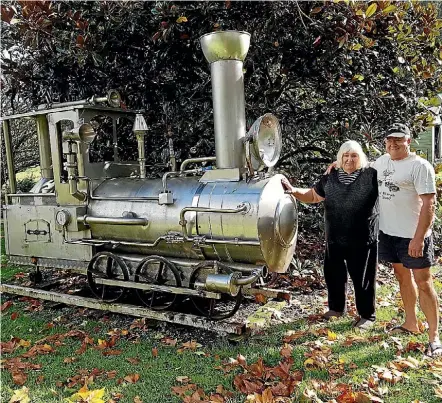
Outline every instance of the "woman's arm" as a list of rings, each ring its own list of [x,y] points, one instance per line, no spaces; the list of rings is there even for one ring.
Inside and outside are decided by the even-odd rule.
[[[324,200],[324,198],[318,195],[316,191],[312,188],[297,188],[293,187],[287,179],[283,178],[281,181],[283,187],[286,193],[293,195],[297,199],[305,203],[318,203]]]
[[[297,199],[302,202],[307,203],[318,203],[326,199],[320,196],[319,196],[313,188],[308,189],[298,188],[292,188],[293,190],[289,193],[291,194]]]

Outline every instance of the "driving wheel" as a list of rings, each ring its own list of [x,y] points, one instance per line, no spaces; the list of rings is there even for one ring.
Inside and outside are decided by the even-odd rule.
[[[115,302],[121,299],[125,293],[127,289],[123,287],[100,284],[95,281],[99,278],[125,281],[129,281],[129,270],[123,259],[110,252],[99,252],[93,257],[89,263],[87,271],[87,278],[90,289],[95,296],[100,299],[107,302]]]
[[[134,281],[138,283],[144,283],[165,286],[181,287],[181,278],[180,273],[176,266],[170,261],[160,256],[149,256],[141,261],[137,267],[135,272]],[[177,294],[170,293],[165,291],[147,290],[136,289],[137,296],[144,305],[149,308],[155,310],[165,310],[172,306],[177,298]]]
[[[241,288],[240,287],[238,294],[234,296],[223,294],[221,299],[216,299],[192,296],[191,299],[196,309],[203,315],[213,320],[219,320],[226,319],[233,316],[238,310],[242,302],[243,297]],[[196,266],[191,275],[189,281],[189,287],[196,290],[198,283],[205,283],[208,273],[214,273],[216,264],[220,266],[219,262],[206,261]],[[222,265],[222,271],[229,273],[235,272],[227,266]]]

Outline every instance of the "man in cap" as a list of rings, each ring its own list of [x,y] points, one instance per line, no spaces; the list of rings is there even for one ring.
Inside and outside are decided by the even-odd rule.
[[[408,126],[396,123],[387,132],[385,140],[387,153],[376,160],[372,165],[378,172],[380,215],[379,260],[392,263],[395,275],[398,280],[405,311],[405,323],[392,329],[393,333],[418,333],[419,329],[416,314],[416,304],[418,295],[421,308],[425,315],[429,326],[429,343],[427,354],[431,356],[442,356],[442,347],[438,333],[439,313],[437,295],[434,287],[430,268],[434,261],[434,254],[431,228],[435,214],[435,197],[436,191],[434,170],[430,163],[410,151],[411,136]]]

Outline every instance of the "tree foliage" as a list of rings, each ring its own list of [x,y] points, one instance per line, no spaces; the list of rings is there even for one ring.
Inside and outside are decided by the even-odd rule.
[[[383,130],[395,120],[411,124],[416,134],[433,119],[425,107],[430,106],[435,93],[442,91],[442,73],[441,20],[437,18],[437,6],[431,2],[403,1],[377,1],[363,2],[334,0],[311,2],[148,2],[102,1],[84,2],[15,1],[2,3],[2,94],[12,105],[23,104],[29,107],[37,104],[82,99],[115,87],[121,92],[129,108],[144,109],[150,129],[147,148],[149,163],[161,163],[167,155],[167,136],[172,135],[180,158],[214,154],[213,119],[209,68],[201,51],[198,39],[203,33],[226,29],[245,30],[252,34],[251,45],[245,64],[246,113],[248,126],[262,114],[271,111],[281,120],[285,147],[278,167],[291,175],[298,184],[311,184],[315,176],[311,173],[324,171],[324,162],[332,161],[339,145],[348,138],[379,147]]]

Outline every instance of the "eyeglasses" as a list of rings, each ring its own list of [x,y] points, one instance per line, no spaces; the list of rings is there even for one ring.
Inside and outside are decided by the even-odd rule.
[[[406,137],[399,137],[401,138],[395,137],[389,137],[385,139],[386,144],[387,143],[396,143],[394,144],[403,143],[405,140],[406,142]]]

